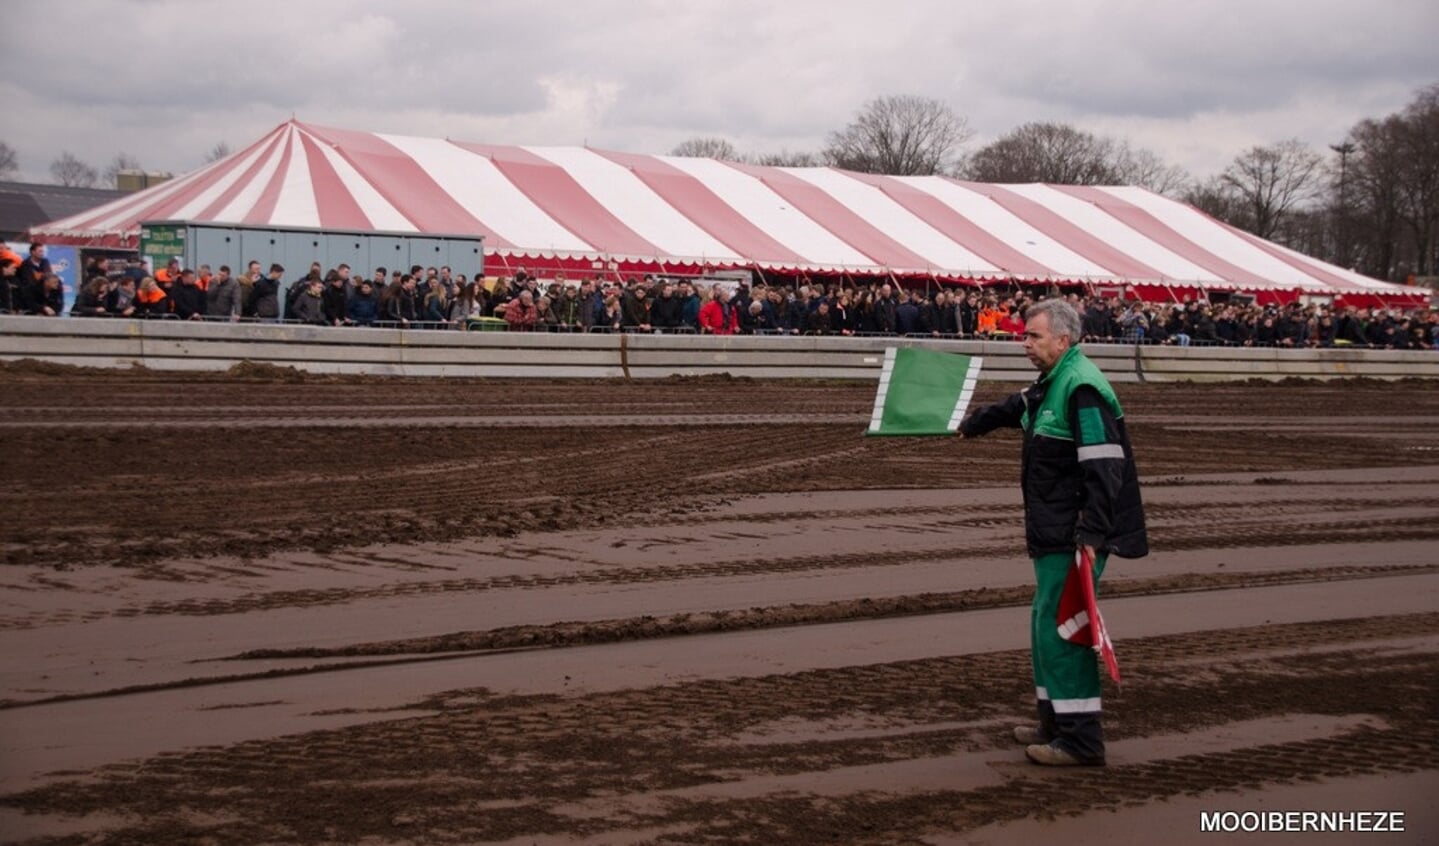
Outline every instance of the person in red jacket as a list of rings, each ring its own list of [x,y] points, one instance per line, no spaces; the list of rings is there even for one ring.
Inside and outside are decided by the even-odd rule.
[[[701,307],[698,318],[702,334],[731,335],[739,332],[739,317],[737,309],[731,304],[731,293],[717,283],[713,289],[713,297]]]

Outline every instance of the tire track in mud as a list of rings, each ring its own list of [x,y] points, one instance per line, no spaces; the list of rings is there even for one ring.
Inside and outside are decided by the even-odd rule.
[[[1000,541],[842,554],[732,559],[694,563],[594,567],[539,575],[511,574],[489,577],[396,582],[369,587],[342,587],[245,593],[239,596],[159,602],[86,613],[77,619],[169,615],[196,616],[342,604],[379,598],[542,588],[571,585],[616,585],[894,566],[932,561],[1010,557],[1023,552],[1008,537]],[[1375,519],[1370,512],[1396,505],[1393,499],[1351,501],[1277,500],[1251,507],[1217,503],[1152,507],[1151,549],[1165,551],[1439,539],[1439,520],[1427,514]],[[966,507],[963,515],[923,521],[912,530],[915,535],[1001,530],[1019,537],[1023,523],[1015,507]],[[920,518],[938,510],[879,509],[836,512],[787,512],[772,519],[809,523],[870,516]],[[72,611],[55,614],[0,617],[0,630],[35,627],[51,619],[76,620]],[[1408,507],[1439,508],[1439,498],[1414,498],[1402,501]],[[676,525],[701,525],[714,519],[677,515]],[[196,575],[158,570],[155,575],[179,581],[195,579]],[[531,503],[531,514],[550,514],[545,503]],[[1351,519],[1342,519],[1343,511],[1361,512]]]
[[[1027,605],[1032,599],[1032,587],[1018,586],[815,603],[804,603],[575,622],[523,625],[335,647],[261,648],[209,661],[327,660],[346,659],[343,663],[323,663],[250,672],[243,671],[29,699],[0,700],[0,710],[196,687],[420,663],[445,658],[605,644],[697,635],[970,611]],[[1425,574],[1439,571],[1439,564],[1427,565],[1347,567],[1250,574],[1197,574],[1116,581],[1105,588],[1106,599],[1223,590],[1232,590]]]
[[[724,632],[968,611],[1027,605],[1033,597],[1033,588],[1027,585],[816,603],[805,603],[615,619],[514,626],[336,647],[251,650],[224,660],[308,659],[489,651],[539,647],[564,647]],[[1105,582],[1105,599],[1353,580],[1439,572],[1439,564],[1395,566],[1362,566],[1259,573],[1196,574]]]
[[[1012,482],[1017,438],[1004,434],[962,445],[948,440],[876,442],[848,424],[692,426],[673,432],[585,427],[482,431],[435,426],[287,430],[280,437],[225,428],[114,430],[105,421],[183,416],[185,409],[221,421],[262,414],[296,420],[381,419],[403,414],[568,416],[765,414],[803,416],[867,413],[873,392],[869,384],[776,383],[707,379],[649,383],[352,379],[272,373],[269,381],[226,376],[25,371],[10,367],[0,373],[0,421],[93,420],[97,425],[82,431],[7,429],[10,460],[0,470],[0,510],[13,516],[0,527],[0,562],[52,566],[145,566],[170,557],[257,556],[290,549],[324,552],[379,542],[410,543],[671,517],[691,497],[787,491],[969,486]],[[1284,433],[1237,439],[1226,433],[1175,432],[1171,421],[1195,419],[1220,406],[1247,420],[1304,419],[1309,397],[1344,396],[1334,415],[1350,409],[1364,419],[1390,415],[1398,422],[1430,419],[1439,403],[1433,391],[1398,392],[1389,384],[1354,382],[1341,386],[1121,386],[1125,405],[1140,410],[1132,431],[1145,475],[1193,471],[1198,464],[1257,472],[1301,467],[1403,465],[1402,430],[1385,439]],[[1013,387],[985,384],[979,401],[1005,394]]]
[[[1432,770],[1439,726],[1421,694],[1439,682],[1438,613],[1223,630],[1125,641],[1127,686],[1106,700],[1112,741],[1178,732],[1198,734],[1233,722],[1299,713],[1366,718],[1333,735],[1111,764],[1101,778],[1077,779],[1024,766],[1004,733],[1008,721],[1032,708],[1027,651],[1011,651],[678,684],[575,696],[493,696],[482,690],[454,691],[413,704],[434,714],[179,753],[59,775],[42,787],[0,797],[0,805],[33,813],[88,817],[110,840],[151,843],[352,842],[370,838],[456,843],[540,836],[625,836],[652,831],[653,842],[912,843],[927,832],[971,830],[987,823],[1033,816],[1037,807],[1059,816],[1212,791],[1230,791],[1363,774]],[[974,754],[1017,762],[995,770],[995,782],[960,788],[898,790],[877,780],[834,794],[725,792],[752,779]],[[1175,681],[1193,677],[1193,666],[1174,667],[1175,655],[1205,666],[1204,696]],[[1281,685],[1271,675],[1275,666],[1287,671]]]

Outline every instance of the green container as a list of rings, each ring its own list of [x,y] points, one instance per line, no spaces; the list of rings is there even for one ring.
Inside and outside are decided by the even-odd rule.
[[[467,327],[468,331],[480,331],[485,332],[506,331],[508,327],[507,322],[501,318],[487,317],[481,317],[477,318],[470,318],[467,323]]]

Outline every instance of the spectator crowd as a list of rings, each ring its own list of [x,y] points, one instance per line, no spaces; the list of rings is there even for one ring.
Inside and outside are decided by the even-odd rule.
[[[344,264],[327,271],[314,262],[303,276],[286,285],[286,268],[252,261],[237,274],[229,266],[181,268],[177,259],[152,275],[136,260],[118,268],[102,258],[87,264],[71,316],[236,321],[285,321],[312,325],[553,331],[811,335],[883,335],[989,339],[1022,338],[1024,309],[1033,301],[1021,290],[1007,292],[997,288],[905,288],[888,281],[813,283],[804,276],[783,284],[695,280],[671,277],[566,279],[563,273],[543,282],[523,269],[489,283],[453,273],[449,267],[376,268],[368,278]],[[1068,297],[1082,315],[1084,342],[1320,348],[1345,346],[1384,349],[1439,349],[1439,310],[1339,307],[1323,304],[1256,305],[1252,301],[1149,303],[1071,293]],[[28,256],[0,255],[0,312],[60,316],[64,303],[60,282],[45,259],[43,245],[34,244]]]

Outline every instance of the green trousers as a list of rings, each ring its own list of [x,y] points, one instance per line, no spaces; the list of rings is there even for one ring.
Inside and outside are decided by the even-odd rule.
[[[1097,655],[1092,648],[1064,640],[1057,631],[1058,609],[1066,580],[1074,564],[1074,553],[1053,553],[1033,559],[1037,585],[1031,611],[1031,655],[1041,733],[1057,745],[1083,760],[1103,760],[1104,748],[1101,722],[1101,687]],[[1098,596],[1100,578],[1107,560],[1107,554],[1098,554],[1093,564],[1095,589]]]

